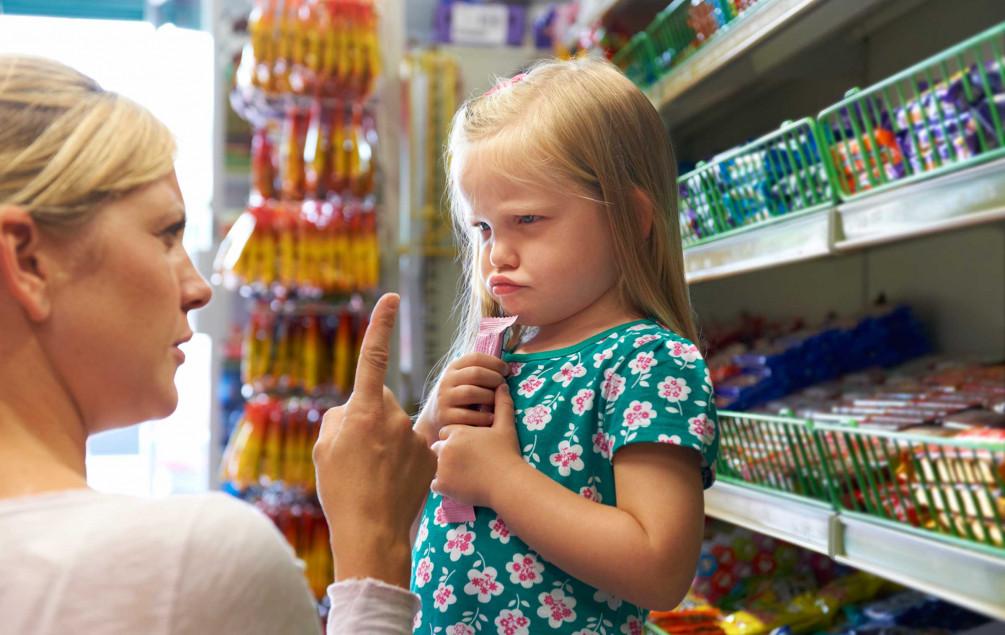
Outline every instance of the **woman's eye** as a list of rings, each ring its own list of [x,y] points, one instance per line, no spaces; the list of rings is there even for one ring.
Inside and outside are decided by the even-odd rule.
[[[183,235],[185,227],[185,222],[181,221],[170,226],[161,233],[161,236],[165,243],[171,246],[178,242]]]
[[[530,224],[536,222],[540,217],[536,215],[524,215],[517,217],[517,224]]]

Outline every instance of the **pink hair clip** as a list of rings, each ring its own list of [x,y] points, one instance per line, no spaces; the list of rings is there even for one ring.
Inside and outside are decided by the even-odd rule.
[[[526,77],[527,73],[520,73],[510,78],[502,80],[497,83],[484,94],[486,97],[491,95],[502,89],[510,87],[514,85]]]

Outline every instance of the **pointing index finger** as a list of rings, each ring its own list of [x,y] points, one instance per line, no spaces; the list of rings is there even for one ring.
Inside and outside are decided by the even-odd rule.
[[[400,301],[399,295],[390,293],[382,296],[374,307],[369,324],[362,340],[352,396],[361,401],[381,403],[389,358],[390,340]]]

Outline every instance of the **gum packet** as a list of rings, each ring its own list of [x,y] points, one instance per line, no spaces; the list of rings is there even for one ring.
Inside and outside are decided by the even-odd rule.
[[[498,357],[501,356],[505,331],[516,322],[518,315],[499,318],[486,317],[481,319],[478,334],[475,341],[475,352],[482,353]],[[441,504],[444,519],[449,523],[471,522],[475,520],[475,512],[473,506],[461,504],[450,498],[444,497]],[[482,411],[491,411],[491,406],[479,406],[478,409]]]

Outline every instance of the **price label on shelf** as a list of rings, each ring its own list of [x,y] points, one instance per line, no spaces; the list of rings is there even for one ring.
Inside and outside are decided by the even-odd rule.
[[[451,42],[458,44],[491,45],[505,45],[507,40],[509,8],[504,4],[476,5],[461,3],[452,4],[451,23]]]

